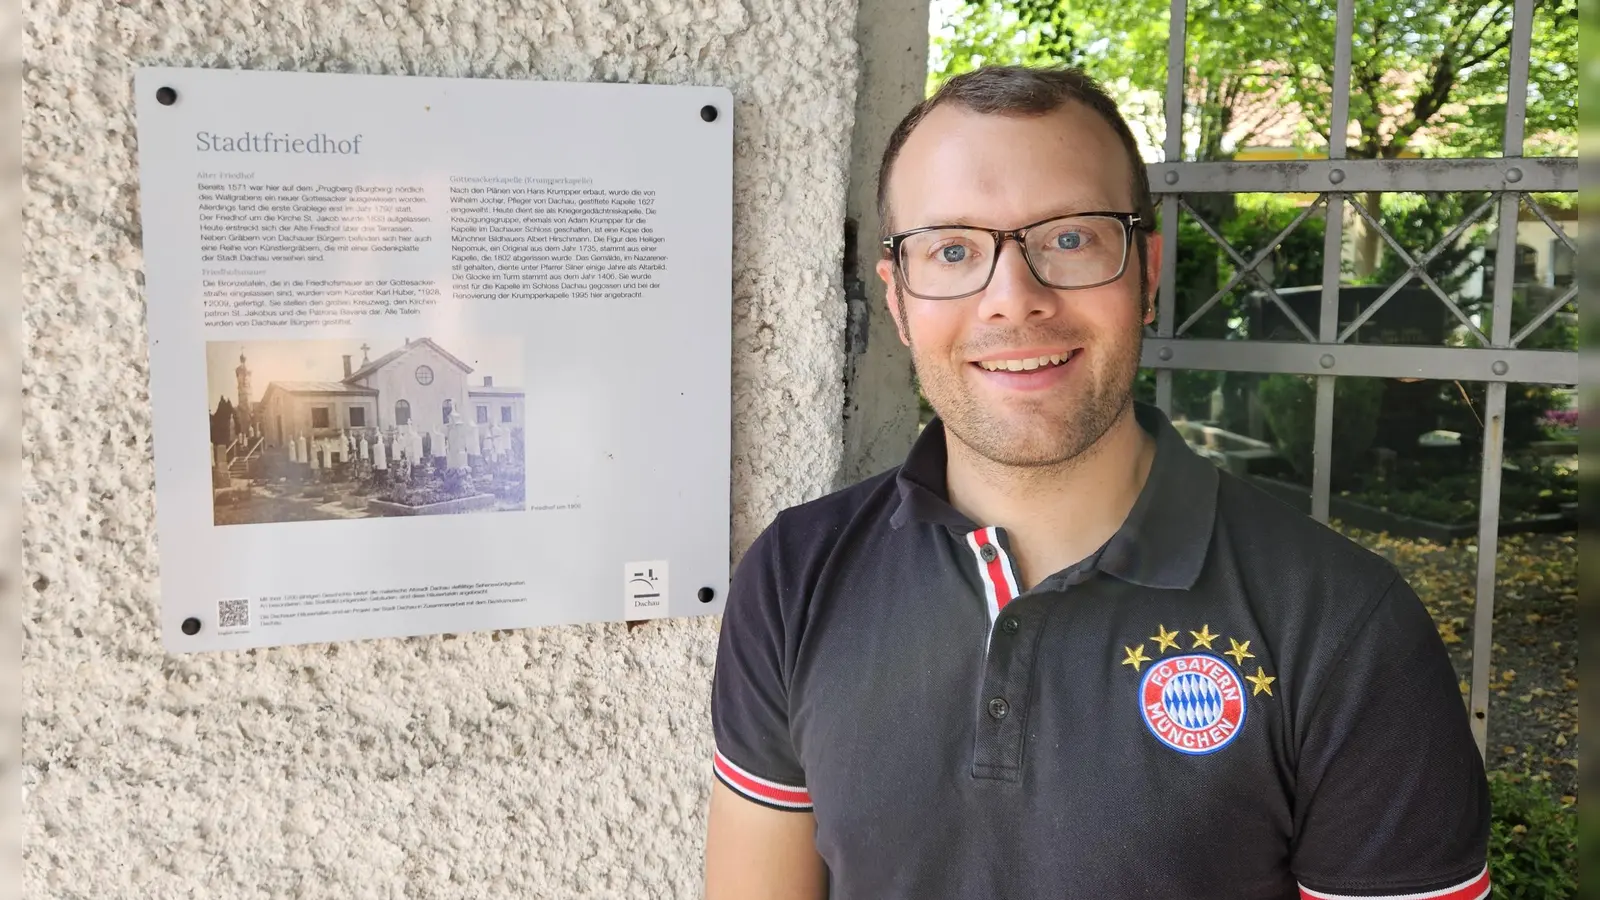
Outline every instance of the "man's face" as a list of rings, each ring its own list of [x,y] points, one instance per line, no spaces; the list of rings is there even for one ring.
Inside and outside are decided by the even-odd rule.
[[[925,395],[953,438],[993,461],[1012,466],[1041,466],[1070,460],[1095,443],[1128,406],[1141,350],[1143,326],[1154,319],[1140,295],[1139,255],[1130,243],[1126,271],[1118,280],[1095,288],[1056,291],[1033,277],[1016,241],[1004,242],[988,287],[974,295],[952,300],[926,300],[902,291],[890,260],[879,261],[877,270],[888,286],[890,311],[910,352]],[[1086,107],[1071,103],[1049,115],[1033,117],[982,115],[949,105],[935,109],[913,130],[891,172],[889,190],[891,228],[898,232],[929,225],[961,224],[1009,230],[1057,215],[1091,211],[1131,211],[1129,162],[1113,129]],[[1160,241],[1151,235],[1146,261],[1148,282],[1155,283],[1160,261]],[[1008,361],[1064,358],[1066,362],[1011,372]]]

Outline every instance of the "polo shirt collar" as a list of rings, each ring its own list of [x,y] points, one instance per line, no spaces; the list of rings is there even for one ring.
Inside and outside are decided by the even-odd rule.
[[[1213,530],[1219,474],[1215,465],[1193,451],[1158,407],[1136,401],[1135,414],[1138,424],[1156,439],[1155,455],[1149,475],[1124,523],[1100,550],[1093,567],[1122,580],[1152,588],[1185,589],[1192,587],[1204,566]],[[949,503],[946,476],[947,448],[943,423],[935,417],[921,432],[895,477],[900,500],[891,522],[897,529],[911,522],[941,525],[963,535],[979,527]]]

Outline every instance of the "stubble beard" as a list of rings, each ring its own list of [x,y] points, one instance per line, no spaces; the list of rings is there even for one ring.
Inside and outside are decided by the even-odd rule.
[[[1071,374],[1084,388],[1064,409],[1061,396],[1052,396],[1035,411],[1012,410],[1009,415],[985,408],[973,393],[959,367],[969,363],[954,361],[956,369],[922,357],[913,341],[910,348],[914,369],[930,405],[950,436],[973,453],[1007,469],[1068,469],[1092,450],[1130,407],[1144,338],[1142,323],[1135,322],[1122,339],[1112,342],[1067,341],[1090,350],[1093,359],[1074,361],[1078,364],[1099,362],[1098,368]]]

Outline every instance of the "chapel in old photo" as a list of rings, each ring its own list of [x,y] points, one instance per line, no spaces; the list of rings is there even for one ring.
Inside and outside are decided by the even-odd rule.
[[[459,412],[462,421],[481,426],[522,427],[524,420],[524,392],[520,387],[496,386],[491,375],[480,376],[477,384],[470,384],[473,368],[427,337],[406,341],[402,346],[374,359],[367,359],[365,344],[361,363],[353,364],[350,354],[342,357],[344,377],[338,381],[274,381],[268,384],[259,403],[253,404],[251,415],[269,450],[301,434],[314,439],[373,428],[384,433],[412,424],[419,431],[445,428]],[[237,371],[241,401],[247,404],[250,391],[248,361],[243,355]]]

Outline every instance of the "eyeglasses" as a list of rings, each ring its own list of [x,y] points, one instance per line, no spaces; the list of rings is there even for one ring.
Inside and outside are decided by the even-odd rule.
[[[1054,217],[1012,230],[1001,230],[962,226],[927,226],[891,235],[884,241],[906,292],[926,300],[950,300],[969,296],[985,289],[992,278],[1003,242],[1015,239],[1033,276],[1047,287],[1070,290],[1091,288],[1116,281],[1125,273],[1133,229],[1143,221],[1138,214],[1110,211],[1098,211]]]

